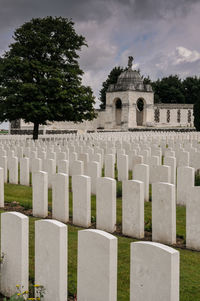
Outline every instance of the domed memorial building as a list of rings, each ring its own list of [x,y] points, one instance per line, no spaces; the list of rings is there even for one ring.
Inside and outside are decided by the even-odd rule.
[[[138,71],[132,69],[133,57],[129,55],[128,62],[128,66],[127,70],[121,73],[118,78],[117,83],[109,86],[106,95],[106,105],[105,110],[97,110],[97,118],[92,121],[84,121],[83,123],[63,122],[57,122],[49,123],[47,127],[40,126],[41,131],[43,131],[45,127],[45,132],[50,133],[54,131],[57,133],[61,133],[70,130],[121,130],[127,130],[155,128],[165,129],[168,128],[189,128],[193,127],[193,104],[178,104],[164,103],[154,104],[154,94],[151,85],[147,84],[144,84],[143,80]],[[33,128],[33,124],[26,124],[23,120],[11,122],[11,132],[16,133],[23,132],[24,134],[29,132]]]
[[[117,83],[109,86],[106,95],[106,111],[110,117],[105,123],[106,128],[118,128],[127,129],[136,127],[141,126],[146,126],[153,125],[154,119],[154,94],[151,85],[147,85],[143,83],[143,80],[138,71],[132,69],[132,65],[133,57],[129,57],[128,66],[128,70],[122,72],[118,78]]]

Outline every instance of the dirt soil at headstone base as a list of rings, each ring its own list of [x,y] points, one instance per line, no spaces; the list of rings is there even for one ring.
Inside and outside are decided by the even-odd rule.
[[[26,209],[17,202],[15,201],[11,202],[8,203],[6,201],[5,204],[4,208],[1,208],[5,211],[16,211],[24,214],[28,216],[32,216],[32,209]],[[176,242],[177,243],[173,245],[173,247],[177,247],[183,249],[187,248],[186,247],[185,242],[183,238],[177,237]],[[146,241],[152,241],[152,233],[148,231],[145,231],[145,237],[141,240]],[[120,236],[125,237],[122,233],[122,226],[117,224],[117,230],[112,234]],[[96,223],[92,223],[92,224],[89,228],[95,229],[96,227]],[[52,218],[52,214],[49,210],[48,215],[47,219]],[[70,219],[69,224],[72,225],[72,219]],[[71,300],[75,300],[73,299],[68,299]]]

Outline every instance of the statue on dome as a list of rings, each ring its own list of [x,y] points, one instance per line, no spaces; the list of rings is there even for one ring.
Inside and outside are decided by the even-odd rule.
[[[134,57],[130,56],[128,58],[128,65],[129,69],[131,69],[133,64],[133,58]]]

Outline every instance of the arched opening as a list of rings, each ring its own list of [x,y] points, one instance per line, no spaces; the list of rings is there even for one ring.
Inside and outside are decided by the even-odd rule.
[[[122,104],[121,99],[117,98],[119,99],[116,99],[115,104],[115,115],[116,125],[121,125],[121,121],[122,109]]]
[[[136,106],[136,118],[137,126],[142,126],[144,123],[144,110],[145,104],[143,99],[141,98],[140,97],[137,101]]]

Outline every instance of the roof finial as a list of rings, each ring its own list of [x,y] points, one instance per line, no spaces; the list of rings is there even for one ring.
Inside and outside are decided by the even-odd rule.
[[[128,65],[129,69],[132,69],[132,65],[134,65],[132,63],[134,59],[132,58],[134,57],[130,56],[128,58]]]

